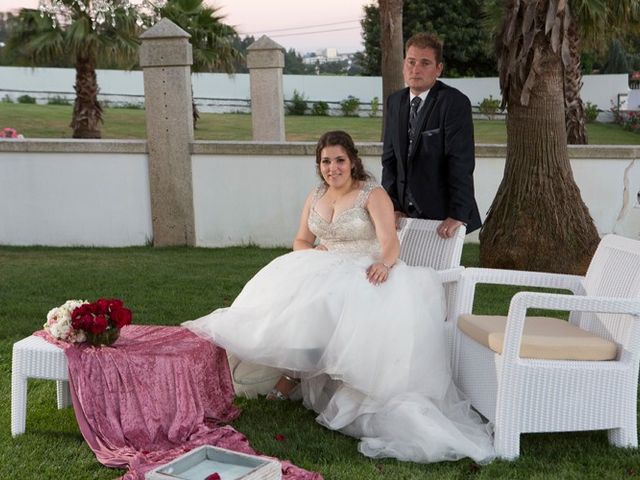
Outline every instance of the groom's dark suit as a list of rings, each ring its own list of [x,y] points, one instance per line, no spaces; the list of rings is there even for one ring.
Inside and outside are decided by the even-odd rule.
[[[409,87],[389,95],[386,106],[384,140],[382,162],[383,167],[382,184],[392,199],[395,210],[405,213],[412,217],[440,220],[450,217],[467,224],[467,232],[474,231],[482,225],[474,196],[473,173],[475,165],[473,127],[470,100],[458,90],[437,80],[429,91],[425,101],[418,113],[417,130],[410,153],[408,133],[410,102]]]

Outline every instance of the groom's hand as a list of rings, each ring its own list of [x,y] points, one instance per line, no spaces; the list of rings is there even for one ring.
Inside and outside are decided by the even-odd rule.
[[[445,239],[450,238],[456,235],[457,229],[464,223],[460,221],[449,217],[444,220],[437,228],[437,232],[440,237]]]

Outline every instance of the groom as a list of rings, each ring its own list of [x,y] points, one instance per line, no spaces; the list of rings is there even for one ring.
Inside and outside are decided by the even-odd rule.
[[[397,219],[403,216],[442,220],[436,232],[443,238],[453,237],[460,225],[466,225],[467,233],[479,229],[481,222],[474,195],[473,173],[475,165],[472,115],[469,99],[458,90],[437,80],[443,70],[441,41],[433,35],[420,33],[411,37],[406,43],[403,70],[404,81],[407,87],[388,96],[385,112],[385,126],[382,161],[382,184],[392,199]]]

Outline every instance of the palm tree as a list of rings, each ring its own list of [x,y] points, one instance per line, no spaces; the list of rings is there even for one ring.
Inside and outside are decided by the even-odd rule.
[[[190,41],[193,51],[193,61],[192,72],[221,71],[228,73],[234,73],[236,63],[242,59],[242,53],[235,47],[234,40],[237,36],[236,29],[222,22],[225,17],[218,14],[218,8],[205,6],[202,0],[168,0],[165,6],[159,9],[160,16],[171,20],[191,35]],[[199,116],[195,103],[192,99],[194,129]]]
[[[580,66],[580,43],[599,50],[602,45],[609,43],[605,39],[614,39],[623,31],[627,32],[638,31],[640,16],[640,0],[618,0],[614,1],[594,0],[569,0],[570,5],[567,47],[573,61],[566,65],[564,72],[565,110],[568,144],[587,144],[587,137],[585,126],[585,116],[582,101],[580,97],[580,90],[582,86],[582,72]]]
[[[599,51],[613,39],[619,37],[622,32],[637,32],[640,24],[640,0],[618,0],[614,1],[598,0],[553,0],[551,4],[560,5],[568,4],[566,15],[567,22],[566,31],[566,41],[563,45],[564,52],[570,56],[572,61],[564,63],[563,75],[564,89],[565,119],[568,144],[587,144],[588,140],[585,125],[585,117],[583,104],[580,95],[582,84],[582,72],[580,64],[580,47],[584,46]],[[484,6],[487,28],[492,31],[496,31],[504,12],[504,0],[487,0]]]
[[[497,41],[498,64],[503,101],[507,108],[507,154],[504,176],[480,234],[482,264],[489,267],[583,274],[599,241],[598,233],[573,177],[568,156],[564,100],[564,71],[575,63],[570,51],[571,16],[568,2],[561,0],[506,0],[505,15]]]
[[[64,5],[68,8],[69,16],[62,23],[58,22],[36,10],[22,9],[13,23],[7,45],[7,49],[29,61],[31,65],[54,62],[65,59],[75,64],[76,78],[74,87],[76,94],[71,125],[73,132],[73,138],[101,138],[102,108],[97,97],[99,90],[96,75],[96,64],[99,58],[121,62],[130,62],[132,67],[137,59],[138,36],[139,28],[135,22],[134,16],[130,15],[114,1],[113,16],[103,23],[95,23],[89,16],[87,6],[90,0],[84,0],[84,9],[71,0],[63,0]]]

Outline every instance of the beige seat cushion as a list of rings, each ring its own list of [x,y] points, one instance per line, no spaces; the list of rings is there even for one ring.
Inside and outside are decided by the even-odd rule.
[[[595,361],[616,359],[617,347],[616,343],[610,341],[594,335],[573,325],[566,321],[547,317],[526,317],[520,353],[520,357],[527,358],[562,360],[590,360]],[[497,353],[502,353],[507,316],[488,316],[465,314],[458,318],[458,328],[467,335]]]

